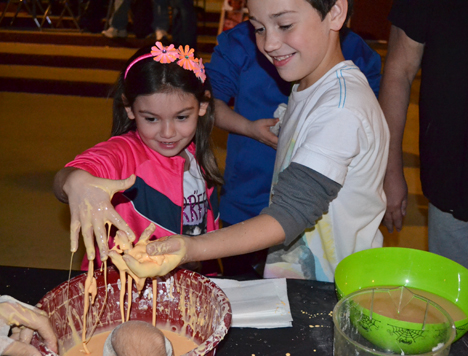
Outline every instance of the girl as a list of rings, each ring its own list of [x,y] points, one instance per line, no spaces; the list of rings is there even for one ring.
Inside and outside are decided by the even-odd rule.
[[[112,136],[108,141],[98,144],[79,155],[56,175],[53,190],[60,201],[69,203],[71,214],[71,251],[75,252],[78,247],[78,235],[81,228],[89,261],[95,258],[94,235],[100,251],[100,260],[106,260],[108,255],[108,232],[104,224],[112,225],[126,233],[129,240],[134,241],[152,221],[157,226],[154,234],[157,238],[177,233],[196,235],[218,229],[217,197],[215,186],[223,181],[209,144],[209,138],[214,123],[211,87],[205,74],[202,60],[194,57],[193,50],[188,47],[175,49],[173,45],[165,47],[159,42],[154,47],[140,49],[128,62],[117,81],[114,98]],[[85,257],[83,269],[88,265]]]

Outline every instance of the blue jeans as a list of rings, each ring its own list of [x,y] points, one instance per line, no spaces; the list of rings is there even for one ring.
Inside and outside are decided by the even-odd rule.
[[[176,46],[183,45],[188,45],[196,51],[197,39],[197,16],[193,4],[193,0],[170,0],[173,12],[173,25],[172,30],[173,42]]]
[[[153,30],[160,29],[158,30],[163,30],[167,32],[169,29],[169,13],[168,8],[169,4],[169,0],[153,0],[153,19],[152,26]]]
[[[468,223],[454,218],[452,214],[443,212],[431,204],[429,204],[428,225],[428,235],[429,251],[448,258],[468,268]]]
[[[111,26],[119,30],[126,30],[128,23],[128,13],[130,9],[131,4],[131,0],[115,0],[114,5],[114,12],[110,21]]]
[[[163,30],[168,31],[169,27],[169,13],[168,8],[169,4],[169,0],[153,0],[152,9],[153,17],[152,26],[153,32],[157,28]],[[116,0],[114,4],[114,12],[110,21],[111,26],[119,30],[123,30],[127,29],[128,21],[128,15],[131,5],[131,0]]]

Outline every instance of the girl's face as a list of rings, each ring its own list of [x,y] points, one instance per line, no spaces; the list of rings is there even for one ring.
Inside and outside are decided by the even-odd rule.
[[[299,90],[306,88],[313,84],[325,74],[331,68],[342,60],[338,54],[339,44],[336,37],[342,24],[336,22],[337,11],[342,11],[337,6],[343,7],[343,1],[339,1],[322,21],[318,12],[307,0],[249,0],[247,4],[249,10],[251,23],[255,27],[257,47],[275,66],[283,79],[290,82],[300,81]]]
[[[132,107],[125,107],[129,118],[136,121],[137,129],[144,143],[150,148],[164,156],[169,157],[180,155],[191,142],[195,135],[199,116],[203,116],[206,112],[208,106],[208,102],[199,103],[193,94],[186,93],[180,90],[176,90],[168,93],[156,93],[149,95],[143,95],[136,98]]]

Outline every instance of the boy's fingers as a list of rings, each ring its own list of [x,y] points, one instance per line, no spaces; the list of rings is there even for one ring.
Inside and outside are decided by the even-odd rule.
[[[156,228],[156,226],[154,223],[150,223],[150,224],[144,231],[141,236],[139,240],[139,242],[145,242],[150,239]]]
[[[152,266],[151,263],[141,263],[139,262],[134,258],[131,255],[125,254],[122,257],[128,267],[137,277],[142,278],[154,277],[157,273],[158,272],[154,271],[155,266]]]
[[[172,239],[165,237],[166,238],[159,239],[156,241],[149,243],[146,248],[148,255],[153,256],[161,255],[175,252],[179,250],[179,246],[176,244],[172,243]]]

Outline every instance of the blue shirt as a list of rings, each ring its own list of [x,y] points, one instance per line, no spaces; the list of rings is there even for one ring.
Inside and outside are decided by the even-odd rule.
[[[281,79],[276,69],[256,47],[254,28],[248,20],[218,35],[218,42],[210,61],[205,67],[213,88],[214,97],[227,103],[234,98],[234,111],[252,121],[272,117],[279,103],[287,103],[292,84]],[[272,148],[253,139],[240,135],[230,133],[228,137],[226,165],[224,176],[225,183],[221,190],[220,214],[223,221],[233,224],[243,221],[258,215],[262,209],[268,206],[276,151]],[[342,43],[342,51],[345,59],[351,60],[363,71],[377,96],[380,83],[381,57],[374,51],[355,33],[348,31]]]

